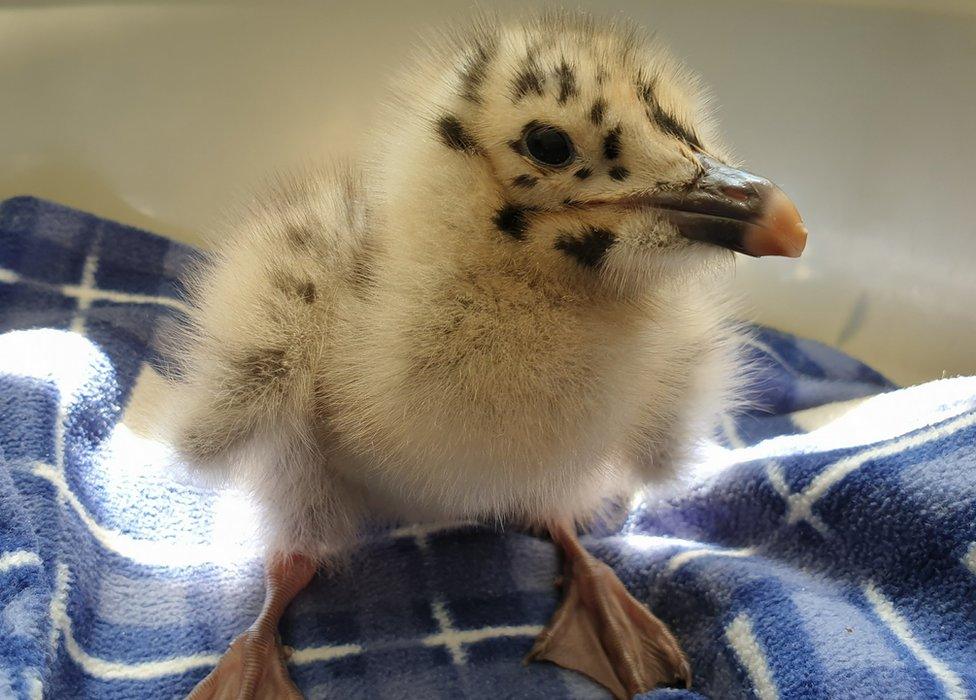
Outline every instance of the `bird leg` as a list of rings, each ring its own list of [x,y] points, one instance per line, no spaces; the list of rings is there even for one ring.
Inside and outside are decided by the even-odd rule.
[[[561,522],[548,528],[552,538],[562,550],[565,558],[563,579],[564,599],[548,624],[540,634],[525,661],[546,660],[586,675],[609,689],[618,700],[627,700],[660,684],[690,687],[692,671],[677,641],[665,624],[629,594],[611,568],[591,555],[577,539],[574,526]]]
[[[262,611],[250,628],[235,639],[216,667],[192,691],[187,700],[260,700],[277,698],[302,699],[301,693],[291,680],[285,667],[287,657],[277,633],[278,624],[286,608],[298,593],[310,582],[317,568],[308,557],[292,554],[274,556],[269,559],[266,570],[266,593]]]

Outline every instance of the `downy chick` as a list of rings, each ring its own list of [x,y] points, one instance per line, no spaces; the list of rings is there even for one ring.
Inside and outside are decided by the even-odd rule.
[[[697,80],[636,29],[572,14],[547,14],[517,22],[483,22],[429,44],[399,78],[373,151],[357,163],[339,164],[289,180],[260,199],[193,282],[194,317],[177,350],[184,380],[173,388],[173,441],[183,459],[197,472],[247,488],[260,507],[268,553],[266,605],[257,622],[236,640],[219,666],[195,689],[193,697],[299,696],[284,667],[275,631],[284,608],[321,565],[353,545],[366,518],[485,520],[547,530],[566,556],[565,601],[530,654],[584,672],[624,698],[660,683],[691,683],[689,666],[672,634],[578,543],[575,529],[643,485],[673,477],[693,442],[708,432],[736,394],[741,336],[730,317],[727,286],[734,253],[799,256],[807,234],[790,200],[769,182],[731,166],[702,107]]]

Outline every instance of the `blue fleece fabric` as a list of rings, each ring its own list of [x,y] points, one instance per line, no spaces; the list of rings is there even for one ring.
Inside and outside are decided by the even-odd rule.
[[[623,526],[587,537],[586,546],[613,566],[629,589],[672,627],[692,660],[693,690],[654,690],[645,698],[976,698],[976,379],[956,378],[900,390],[857,361],[825,346],[761,328],[754,344],[759,408],[731,423],[703,450],[685,487],[635,504]],[[164,369],[153,347],[162,320],[181,317],[178,275],[197,253],[165,239],[41,200],[17,197],[0,204],[0,697],[174,698],[184,695],[209,671],[232,638],[253,620],[262,603],[261,560],[248,531],[253,521],[245,498],[183,485],[167,467],[168,451],[150,438],[154,390]],[[550,665],[518,663],[558,603],[556,552],[546,540],[467,524],[376,532],[343,570],[318,576],[289,610],[280,632],[295,651],[290,663],[292,676],[309,698],[604,698],[606,694],[588,680]]]

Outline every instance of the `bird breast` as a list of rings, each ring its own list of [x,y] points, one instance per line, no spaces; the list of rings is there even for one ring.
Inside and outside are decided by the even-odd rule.
[[[386,491],[385,500],[410,502],[410,509],[457,517],[512,513],[536,515],[556,508],[574,511],[592,510],[607,496],[633,485],[634,476],[629,466],[635,435],[646,433],[647,404],[655,405],[655,415],[669,417],[669,405],[681,402],[674,390],[691,365],[675,356],[685,349],[664,346],[647,320],[631,308],[597,303],[581,294],[519,275],[456,275],[432,289],[398,289],[394,298],[376,301],[374,312],[350,321],[360,328],[339,334],[347,343],[324,383],[331,387],[326,414],[347,455],[347,469],[373,490]]]

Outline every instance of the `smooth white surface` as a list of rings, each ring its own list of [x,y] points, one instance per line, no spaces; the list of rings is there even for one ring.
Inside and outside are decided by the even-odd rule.
[[[903,10],[912,0],[808,1],[721,0],[582,2],[605,13],[622,12],[657,30],[712,86],[726,138],[751,169],[769,176],[795,198],[812,234],[802,260],[742,260],[736,281],[760,321],[837,345],[906,383],[948,374],[976,373],[976,177],[976,0],[944,0]],[[418,31],[471,14],[469,3],[440,0],[392,3],[365,0],[355,3],[28,3],[0,6],[0,197],[33,193],[193,243],[272,172],[354,150],[384,90],[389,69],[400,64]]]

